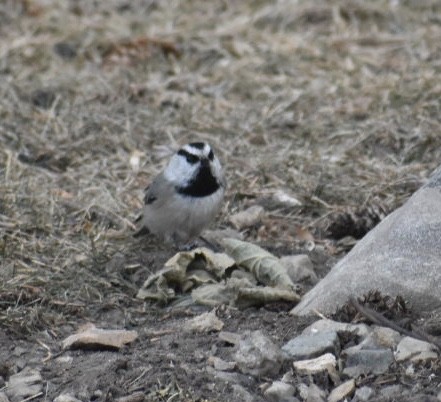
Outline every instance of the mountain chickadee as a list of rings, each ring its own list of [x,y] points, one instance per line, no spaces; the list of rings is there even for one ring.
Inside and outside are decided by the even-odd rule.
[[[135,236],[149,232],[161,238],[167,242],[177,244],[186,244],[199,235],[210,223],[219,211],[223,200],[226,183],[221,165],[210,146],[206,143],[200,142],[194,142],[185,145],[174,154],[163,172],[160,173],[146,189],[145,192],[143,216],[138,219],[142,221],[143,227]]]

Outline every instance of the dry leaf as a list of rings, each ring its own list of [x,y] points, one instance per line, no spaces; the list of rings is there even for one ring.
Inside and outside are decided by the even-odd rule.
[[[285,267],[280,263],[279,259],[267,251],[256,245],[235,239],[223,239],[222,242],[228,254],[231,255],[238,265],[244,267],[254,274],[258,281],[265,285],[292,290],[296,289],[296,285],[291,280],[286,271]]]
[[[274,288],[275,287],[256,287],[252,288],[243,288],[239,289],[234,305],[241,309],[246,308],[253,306],[257,306],[275,302],[285,301],[288,302],[300,302],[300,296],[291,290]]]
[[[216,315],[215,309],[211,311],[204,313],[189,320],[184,323],[184,330],[202,333],[217,332],[223,329],[224,323]]]

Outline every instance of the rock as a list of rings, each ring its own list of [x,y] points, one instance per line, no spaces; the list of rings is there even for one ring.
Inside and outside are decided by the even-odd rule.
[[[398,345],[395,354],[395,360],[398,362],[408,360],[415,362],[438,359],[438,355],[435,346],[427,342],[415,339],[411,337],[404,337]]]
[[[308,392],[305,401],[308,402],[325,402],[326,398],[326,392],[318,387],[318,386],[312,383],[313,384],[310,384],[308,388]]]
[[[240,401],[247,402],[253,402],[255,401],[255,397],[248,392],[244,387],[238,384],[234,384],[232,387],[236,395]]]
[[[406,393],[403,392],[403,388],[400,384],[396,384],[394,385],[390,385],[382,388],[379,392],[381,397],[385,399],[390,399],[397,396],[402,396]]]
[[[373,347],[375,346],[377,347],[395,349],[399,342],[401,341],[402,337],[400,333],[390,328],[378,326],[372,326],[371,328],[372,332],[368,335],[366,339],[366,343]]]
[[[61,394],[52,401],[54,402],[81,402],[80,400],[69,394]]]
[[[315,322],[303,330],[301,334],[313,334],[321,332],[329,331],[342,332],[349,332],[353,333],[358,336],[365,338],[371,331],[370,327],[364,324],[355,324],[343,323],[327,319],[322,319]]]
[[[346,351],[370,350],[381,349],[390,349],[392,350],[396,348],[402,337],[398,332],[386,327],[373,326],[370,333],[358,344],[354,346],[347,348]]]
[[[42,378],[39,370],[27,367],[20,372],[16,374],[12,375],[7,383],[6,394],[12,402],[19,401],[31,396],[35,396],[37,394],[42,391],[43,386],[42,382]]]
[[[275,344],[260,331],[254,331],[250,333],[248,331],[240,341],[238,345],[238,349],[234,355],[234,359],[237,363],[240,371],[253,376],[260,377],[267,375],[275,375],[279,372],[284,359],[283,353],[281,351]]]
[[[292,255],[288,256],[280,257],[280,261],[285,268],[289,276],[294,283],[304,282],[313,285],[318,282],[318,278],[314,271],[312,263],[310,259],[307,255]]]
[[[292,385],[285,383],[281,381],[274,381],[270,387],[264,392],[265,397],[271,402],[275,402],[284,401],[288,402],[295,401],[294,394],[296,389]]]
[[[416,311],[430,311],[441,306],[441,238],[439,234],[441,230],[441,166],[436,171],[428,183],[419,190],[400,208],[388,216],[371,231],[339,262],[332,269],[329,274],[304,296],[301,302],[292,310],[293,314],[303,315],[317,311],[327,315],[336,311],[337,307],[347,302],[349,296],[360,296],[374,289],[393,297],[400,295],[410,303]]]
[[[336,355],[340,352],[340,346],[337,332],[333,331],[323,331],[325,332],[320,332],[309,335],[304,334],[292,339],[281,348],[291,359],[298,360],[310,359],[324,354],[329,352]]]
[[[0,391],[0,402],[9,402],[9,400],[6,394],[5,393]]]
[[[328,397],[328,402],[338,402],[343,400],[353,394],[355,389],[355,379],[351,379],[341,384],[332,390]]]
[[[356,378],[363,374],[381,374],[387,371],[390,365],[394,360],[392,351],[388,349],[379,349],[375,350],[346,350],[342,352],[342,356],[346,357],[345,367],[343,373],[351,377]]]
[[[356,390],[355,395],[356,400],[360,401],[361,402],[365,402],[371,400],[371,397],[373,397],[375,393],[375,392],[372,388],[367,386],[364,386]]]
[[[334,368],[336,365],[336,359],[334,355],[330,353],[327,353],[314,359],[303,360],[299,361],[293,363],[294,368],[301,374],[312,374],[325,371],[329,371],[330,367]]]

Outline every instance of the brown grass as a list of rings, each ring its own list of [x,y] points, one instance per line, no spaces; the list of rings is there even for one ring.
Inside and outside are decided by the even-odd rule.
[[[163,152],[194,139],[208,140],[215,147],[226,168],[229,184],[227,202],[219,223],[226,225],[226,216],[281,188],[303,201],[303,209],[269,210],[265,226],[285,224],[283,231],[259,230],[273,235],[266,242],[293,244],[296,227],[305,226],[312,230],[332,211],[379,202],[394,210],[422,184],[441,159],[440,85],[441,27],[439,1],[349,1],[207,2],[105,1],[101,2],[77,1],[11,0],[0,3],[0,320],[3,326],[18,332],[58,325],[104,303],[129,303],[136,287],[128,281],[115,289],[104,264],[119,253],[132,258],[121,262],[121,273],[137,269],[136,250],[141,246],[130,237],[131,223],[141,206],[142,189],[164,164]]]

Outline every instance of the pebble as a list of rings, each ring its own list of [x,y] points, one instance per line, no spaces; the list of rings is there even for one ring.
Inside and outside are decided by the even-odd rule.
[[[397,347],[395,354],[395,360],[398,362],[406,360],[409,360],[413,362],[417,362],[437,359],[438,355],[433,344],[410,337],[404,337],[400,342]]]
[[[281,381],[274,381],[268,389],[264,393],[265,397],[271,402],[287,401],[294,401],[295,399],[294,397],[295,389],[292,385],[285,383]]]
[[[329,352],[336,355],[340,352],[340,347],[338,335],[335,331],[325,331],[308,335],[304,334],[292,339],[281,348],[292,360],[301,360],[314,358]]]
[[[355,387],[355,379],[351,379],[341,384],[332,390],[328,398],[327,402],[338,402],[343,400],[348,397],[349,397],[354,393]]]
[[[59,396],[55,398],[53,402],[81,402],[80,400],[69,394],[60,394]]]
[[[306,398],[305,401],[308,402],[325,402],[326,400],[326,392],[318,387],[318,386],[313,383],[309,385]]]
[[[327,353],[314,359],[304,360],[298,361],[293,363],[294,368],[301,374],[312,374],[325,371],[329,371],[329,367],[336,367],[336,359],[334,355],[330,353]]]
[[[237,346],[238,348],[233,357],[237,364],[240,371],[246,374],[258,377],[269,375],[275,375],[279,372],[284,360],[284,356],[280,348],[276,345],[260,331],[249,332],[245,333]]]
[[[383,388],[379,392],[381,397],[385,399],[390,399],[397,396],[402,396],[405,394],[402,386],[398,384],[394,384],[396,385],[390,385]]]
[[[375,392],[372,388],[367,386],[364,386],[356,390],[355,395],[356,400],[361,401],[359,402],[364,402],[368,401],[374,396]]]
[[[6,394],[5,393],[0,391],[0,402],[9,402],[9,400]]]

